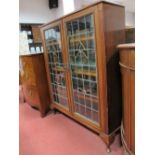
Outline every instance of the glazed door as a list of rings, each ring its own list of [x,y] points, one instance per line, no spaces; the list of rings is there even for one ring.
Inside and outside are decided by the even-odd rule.
[[[94,15],[92,14],[88,14],[86,15],[81,16],[74,18],[65,20],[64,25],[66,33],[66,41],[68,52],[67,50],[70,67],[71,85],[72,92],[73,110],[74,114],[79,116],[96,124],[99,124],[99,110],[98,89],[98,85],[96,55],[95,38],[94,19]]]
[[[52,26],[44,31],[45,45],[46,50],[48,59],[48,63],[50,78],[51,93],[53,101],[56,105],[61,106],[61,107],[69,110],[68,98],[66,82],[66,66],[64,52],[62,47],[61,32],[61,25],[59,24],[60,25]]]

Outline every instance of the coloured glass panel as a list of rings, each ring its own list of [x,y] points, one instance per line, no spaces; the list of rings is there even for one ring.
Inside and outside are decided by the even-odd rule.
[[[75,112],[79,114],[96,123],[100,122],[99,121],[99,111],[98,100],[97,77],[96,56],[96,51],[94,35],[94,22],[93,15],[86,15],[88,16],[83,16],[74,20],[70,21],[66,23],[67,35],[68,47],[70,64],[71,72],[72,83],[73,97],[75,108]]]
[[[49,71],[50,69],[51,84],[53,99],[56,104],[59,104],[65,106],[63,107],[68,107],[68,105],[67,100],[68,102],[67,96],[65,74],[63,66],[64,66],[63,61],[63,55],[61,45],[60,31],[59,26],[57,26],[52,28],[51,28],[45,31],[46,48],[47,48],[48,55]]]

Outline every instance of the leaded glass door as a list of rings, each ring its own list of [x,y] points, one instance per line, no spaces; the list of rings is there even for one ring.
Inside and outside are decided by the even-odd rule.
[[[67,33],[67,42],[68,48],[69,62],[71,70],[72,92],[73,96],[74,108],[74,113],[80,115],[85,118],[90,120],[92,122],[99,123],[99,112],[98,87],[97,76],[96,55],[95,39],[94,24],[94,19],[93,14],[89,14],[66,22],[65,24]]]
[[[48,62],[50,78],[50,82],[52,93],[52,97],[55,104],[62,106],[65,108],[68,108],[68,101],[66,85],[66,67],[64,57],[64,53],[62,50],[61,35],[60,26],[55,26],[51,28],[50,28],[47,30],[45,30],[45,34],[46,50],[48,54]]]

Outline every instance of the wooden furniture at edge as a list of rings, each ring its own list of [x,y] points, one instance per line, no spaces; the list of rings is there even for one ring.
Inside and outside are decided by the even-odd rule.
[[[125,41],[126,39],[125,43],[131,43],[135,42],[135,28],[133,27],[126,27],[125,32],[125,39],[126,37]]]
[[[116,48],[117,45],[125,42],[125,14],[123,6],[101,1],[69,14],[49,23],[41,26],[41,32],[44,50],[45,59],[51,100],[51,108],[56,109],[62,112],[82,124],[98,133],[107,146],[108,152],[111,143],[113,142],[115,133],[120,129],[121,121],[121,85],[119,65],[119,54]]]
[[[45,68],[44,58],[43,53],[39,53],[41,54],[34,54],[24,55],[20,55],[20,66],[22,89],[23,89],[24,97],[28,104],[29,104],[34,108],[38,109],[40,112],[42,117],[44,117],[46,113],[50,108],[49,107],[50,100],[48,88],[47,79]]]
[[[123,119],[121,129],[121,133],[122,141],[126,154],[133,155],[135,154],[135,44],[133,43],[129,43],[131,44],[123,44],[118,46],[118,47],[120,51],[120,65],[122,77],[122,86],[123,94],[122,92],[123,100]]]

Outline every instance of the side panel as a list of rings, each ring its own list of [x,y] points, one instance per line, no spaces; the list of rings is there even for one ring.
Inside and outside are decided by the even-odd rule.
[[[104,23],[103,8],[103,4],[101,3],[96,6],[95,17],[95,22],[96,40],[97,54],[98,70],[99,74],[98,79],[99,84],[99,89],[100,107],[100,121],[101,133],[107,133],[108,131],[108,116],[107,99],[107,94],[106,87],[107,89],[106,72],[106,61],[105,44],[104,27]]]
[[[40,107],[40,111],[41,109],[42,113],[44,113],[49,109],[50,101],[49,93],[48,89],[48,85],[46,72],[45,67],[45,63],[43,54],[39,54],[37,55],[32,57],[33,65],[36,77],[36,81],[37,89],[39,94],[40,104],[41,102]]]
[[[108,127],[109,125],[108,133],[111,133],[120,126],[121,122],[122,112],[122,108],[121,79],[119,64],[119,54],[117,49],[116,48],[117,45],[125,42],[125,11],[123,7],[110,5],[108,4],[103,4],[104,24],[105,32],[105,36],[106,56],[106,60],[107,66],[106,64],[107,70],[107,82],[108,112]]]

